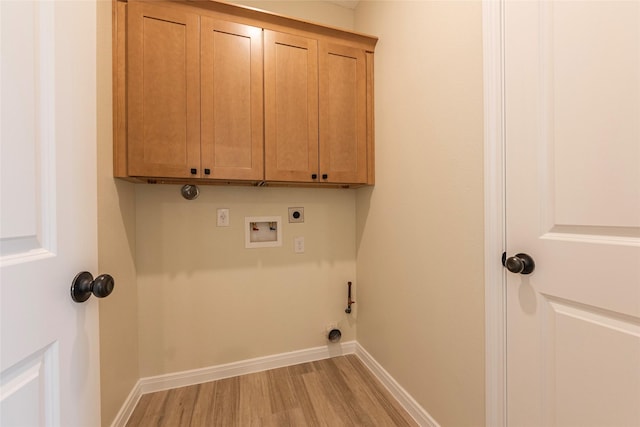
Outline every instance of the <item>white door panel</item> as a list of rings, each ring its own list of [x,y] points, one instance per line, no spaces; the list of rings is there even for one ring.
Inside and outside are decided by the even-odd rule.
[[[635,426],[640,424],[640,1],[583,1],[569,2],[505,2],[506,207],[508,256],[522,251],[534,257],[537,267],[531,275],[507,274],[507,420],[509,426]]]
[[[3,371],[0,386],[0,426],[50,426],[59,424],[59,389],[58,366],[59,362],[57,344],[52,344]]]
[[[0,253],[3,265],[26,261],[36,255],[49,255],[55,240],[55,228],[49,220],[55,209],[51,204],[54,200],[48,196],[55,187],[55,159],[51,152],[55,127],[52,119],[54,96],[53,44],[54,18],[53,5],[14,1],[3,3],[0,11],[2,38],[1,82],[2,86],[1,127],[2,146],[1,169],[1,189],[3,197],[0,214]]]
[[[638,22],[640,4],[636,1],[585,1],[581,2],[562,2],[543,4],[541,12],[541,36],[542,41],[541,64],[543,68],[542,83],[545,96],[542,107],[545,117],[548,142],[553,149],[550,160],[554,162],[555,225],[583,226],[587,235],[590,228],[600,226],[629,228],[626,232],[640,238],[637,233],[640,222],[640,158],[640,38]]]
[[[95,299],[83,304],[73,303],[69,291],[72,279],[81,270],[95,271],[97,265],[96,160],[96,4],[92,1],[0,1],[0,160],[1,164],[0,223],[0,422],[2,426],[99,426],[99,371],[97,303]]]

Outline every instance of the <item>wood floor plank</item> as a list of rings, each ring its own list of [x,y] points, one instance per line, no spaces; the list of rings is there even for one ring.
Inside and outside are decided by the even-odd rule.
[[[268,381],[271,414],[285,413],[300,408],[300,404],[296,395],[292,381],[292,377],[286,367],[277,369],[270,370],[265,373]]]
[[[253,425],[256,427],[308,427],[309,425],[301,408],[297,408],[289,411],[275,413],[261,419],[259,424]]]
[[[136,406],[134,411],[131,415],[125,427],[133,426],[137,426],[141,425],[142,420],[145,413],[151,401],[158,398],[157,393],[147,394],[141,396]]]
[[[127,427],[208,427],[213,426],[236,427],[290,427],[390,426],[413,427],[418,425],[355,355],[349,355],[201,384],[143,395],[127,423]]]
[[[128,423],[127,426],[162,426],[166,408],[165,403],[169,393],[169,389],[155,393],[151,398],[143,413],[138,417],[139,421],[135,424]]]
[[[189,427],[191,424],[191,420],[195,403],[198,390],[198,387],[188,386],[190,387],[182,387],[169,390],[164,406],[171,409],[164,410],[163,424],[178,427]]]
[[[334,397],[330,392],[326,384],[325,374],[319,371],[303,374],[304,383],[310,398],[314,414],[320,425],[329,427],[338,426],[352,426],[353,424],[346,413],[340,405],[335,405]]]
[[[313,372],[314,368],[312,363],[302,363],[300,364],[288,366],[286,368],[289,374],[293,377],[299,376],[303,374],[309,372]]]
[[[364,394],[358,393],[358,388],[352,385],[359,383],[359,379],[355,372],[341,369],[345,362],[344,358],[334,358],[327,364],[328,368],[327,371],[330,375],[330,383],[339,395],[352,421],[357,425],[388,425],[387,420],[382,417],[378,408],[371,404]]]
[[[327,359],[317,366],[322,373],[324,387],[328,396],[333,396],[333,404],[342,415],[346,423],[348,418],[349,425],[373,425],[365,415],[365,419],[361,419],[360,415],[362,415],[360,410],[359,405],[349,387],[345,378],[335,364],[335,359]]]
[[[197,392],[191,422],[191,427],[203,427],[212,425],[214,416],[213,412],[216,388],[219,382],[218,381],[215,381],[192,386],[197,388]]]
[[[363,372],[358,370],[351,362],[348,358],[335,359],[335,363],[344,376],[349,378],[348,385],[354,396],[353,401],[359,403],[359,406],[354,406],[354,410],[360,411],[360,417],[367,425],[388,426],[409,426],[413,425],[400,415],[396,416],[398,410],[405,411],[398,405],[394,407],[395,400],[371,375],[368,371]]]
[[[269,398],[270,394],[270,390],[268,384],[268,379],[264,373],[256,373],[239,377],[239,384],[238,425],[243,426],[248,426],[252,424],[253,420],[259,420],[272,414]]]
[[[349,355],[344,358],[344,362],[349,362],[348,372],[358,372],[357,376],[362,382],[362,390],[374,400],[374,407],[383,409],[392,422],[390,425],[399,426],[413,426],[417,425],[413,419],[390,393],[360,360],[356,355]]]
[[[291,379],[293,390],[296,395],[300,409],[301,409],[305,417],[306,423],[309,427],[317,427],[321,425],[320,421],[314,409],[313,404],[304,380],[304,375],[313,372],[311,365],[307,363],[303,364],[297,365],[287,367],[287,372]]]
[[[234,377],[225,379],[219,381],[215,391],[215,395],[213,400],[212,421],[211,426],[222,427],[237,426],[241,425],[238,418],[240,410],[240,377]]]

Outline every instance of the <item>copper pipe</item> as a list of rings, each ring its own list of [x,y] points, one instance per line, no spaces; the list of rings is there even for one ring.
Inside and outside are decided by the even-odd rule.
[[[348,282],[348,290],[347,307],[345,310],[345,311],[348,315],[352,311],[351,306],[353,304],[355,304],[355,300],[354,302],[351,297],[351,292],[352,282]]]

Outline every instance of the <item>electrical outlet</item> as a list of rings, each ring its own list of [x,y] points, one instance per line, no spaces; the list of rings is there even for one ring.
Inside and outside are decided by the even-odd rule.
[[[300,236],[302,237],[295,237],[294,240],[294,252],[297,253],[304,253],[305,251],[305,241],[304,237]]]
[[[220,227],[224,227],[229,226],[229,209],[225,208],[221,208],[217,209],[217,226]]]
[[[288,209],[289,223],[303,223],[304,221],[304,208],[302,207],[291,207],[289,208]]]

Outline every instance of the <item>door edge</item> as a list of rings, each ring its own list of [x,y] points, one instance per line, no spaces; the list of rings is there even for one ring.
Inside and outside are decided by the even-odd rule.
[[[485,262],[484,284],[485,288],[485,422],[487,426],[507,427],[506,350],[506,331],[505,276],[501,261],[501,255],[505,248],[505,167],[504,163],[505,143],[504,74],[504,0],[483,0],[483,74],[484,108],[484,194],[485,236],[484,240]]]

